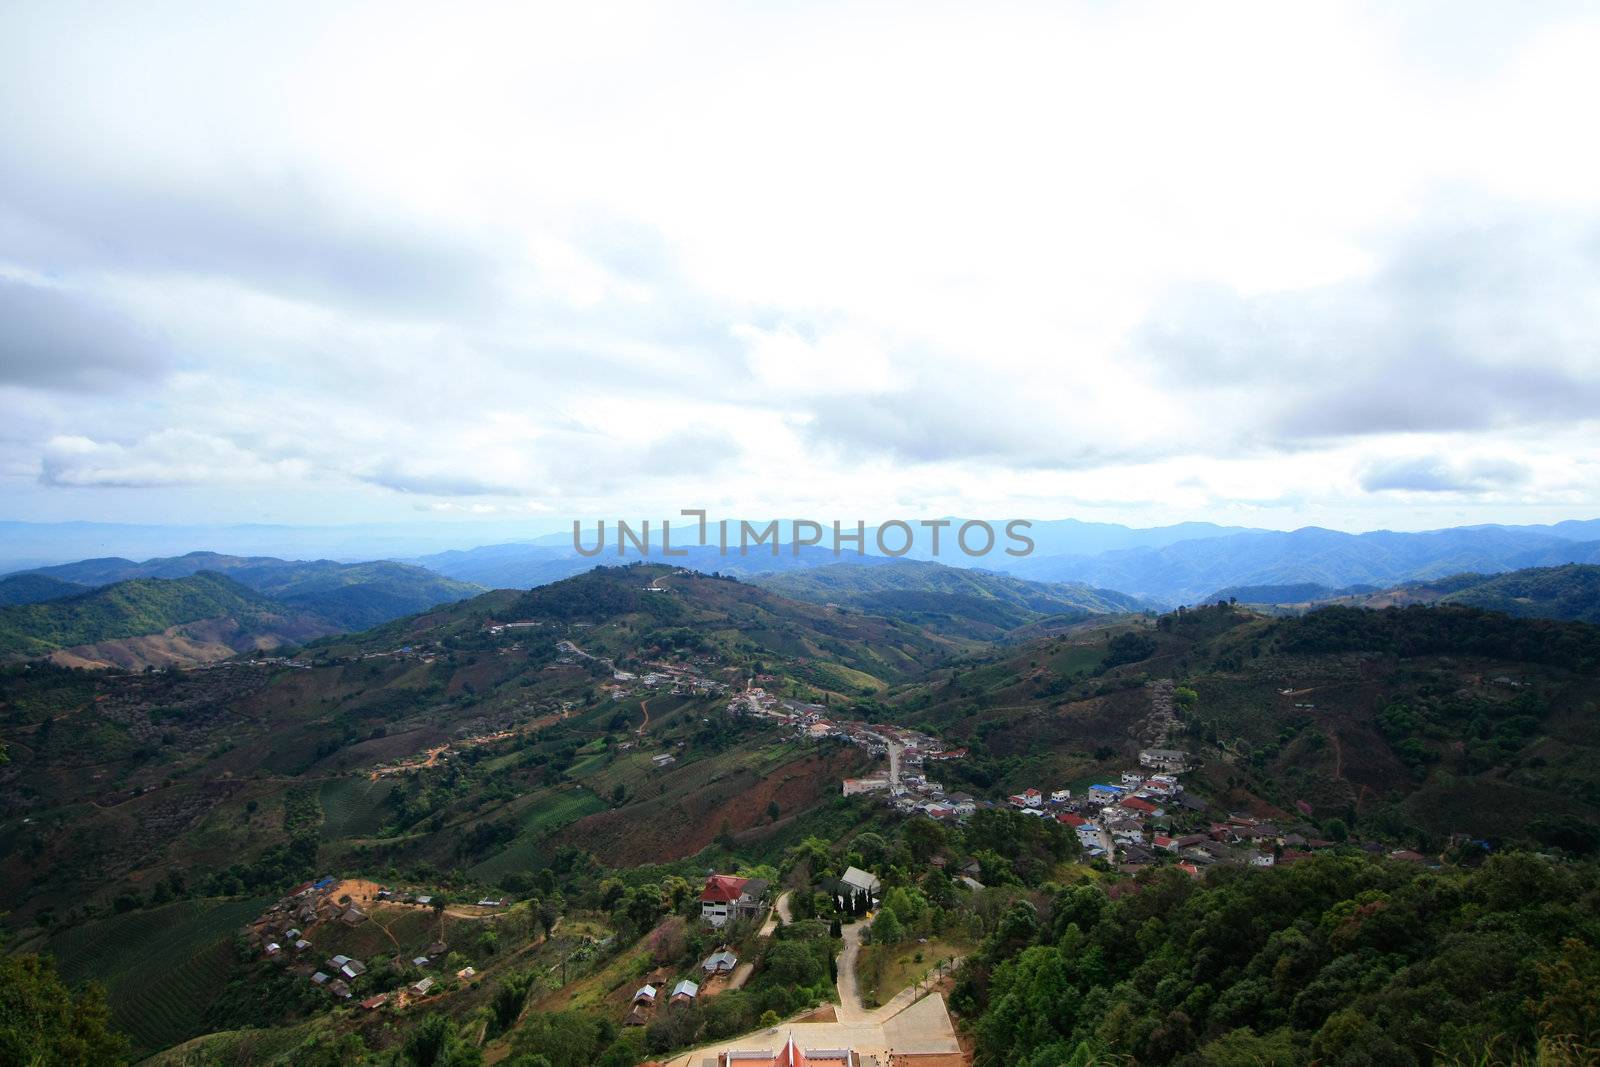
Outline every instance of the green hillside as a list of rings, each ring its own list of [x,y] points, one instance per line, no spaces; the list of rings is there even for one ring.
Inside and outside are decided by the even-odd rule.
[[[358,630],[480,594],[482,587],[444,577],[419,567],[384,561],[349,564],[318,562],[240,569],[222,572],[286,605],[311,611],[343,629]]]
[[[1017,629],[1049,619],[1080,620],[1094,614],[1111,614],[1143,610],[1146,606],[1134,597],[1078,584],[1033,582],[983,570],[948,567],[934,562],[901,560],[885,563],[845,563],[755,576],[750,580],[786,596],[817,603],[844,605],[865,613],[886,616],[955,637],[994,641]]]
[[[1450,590],[1441,597],[1442,602],[1464,604],[1517,616],[1572,620],[1600,624],[1600,566],[1573,564],[1567,566],[1521,570],[1499,575],[1471,576],[1474,580]]]
[[[24,573],[0,577],[0,607],[38,603],[61,598],[85,592],[87,587],[79,584],[38,574]]]
[[[1149,743],[1141,733],[1152,712],[1151,680],[1165,679],[1196,694],[1171,742],[1203,757],[1192,788],[1230,810],[1261,809],[1292,818],[1303,803],[1317,821],[1336,818],[1404,840],[1438,845],[1453,833],[1547,845],[1561,841],[1573,822],[1600,825],[1600,629],[1585,624],[1517,618],[1455,605],[1374,611],[1337,606],[1290,618],[1268,618],[1225,603],[1161,617],[1154,626],[1110,628],[1036,641],[893,690],[883,698],[898,720],[926,724],[974,753],[942,773],[973,788],[1003,794],[1051,781],[1087,784],[1110,774]]]
[[[100,585],[140,578],[182,578],[205,571],[223,574],[238,583],[296,609],[314,612],[333,626],[348,630],[362,629],[483,592],[482,587],[450,579],[421,567],[388,561],[347,564],[329,560],[290,561],[269,557],[238,557],[209,552],[193,552],[182,556],[155,558],[139,562],[115,557],[87,560],[40,569],[29,574],[85,585]]]
[[[1600,623],[1600,565],[1569,564],[1561,566],[1532,568],[1492,574],[1460,573],[1422,581],[1411,582],[1380,590],[1344,595],[1330,593],[1320,602],[1340,606],[1379,608],[1420,604],[1459,604],[1526,618],[1542,618]]]
[[[269,599],[219,574],[203,573],[180,579],[133,579],[48,602],[12,606],[0,609],[0,656],[39,655],[58,649],[108,640],[157,633],[175,625],[221,616],[247,620],[272,613],[277,608]]]
[[[774,657],[790,661],[819,688],[866,691],[908,677],[947,657],[977,647],[975,642],[951,638],[903,621],[792,600],[754,583],[656,565],[601,567],[527,592],[498,591],[383,626],[356,638],[329,640],[330,647],[377,648],[432,637],[477,634],[489,620],[538,622],[547,627],[582,627],[581,645],[592,653],[615,655],[641,650],[717,655],[725,662],[754,666]]]
[[[105,985],[113,1023],[130,1034],[144,1051],[155,1051],[200,1032],[207,1010],[223,990],[236,965],[233,941],[238,928],[260,911],[265,899],[218,900],[196,899],[111,917],[62,931],[44,946],[56,957],[62,978],[72,983],[95,980]]]
[[[1303,582],[1291,584],[1232,586],[1218,590],[1203,598],[1201,603],[1214,603],[1220,600],[1235,600],[1245,604],[1278,605],[1302,604],[1342,596],[1376,592],[1376,586],[1355,586],[1342,589],[1334,589],[1314,582]]]

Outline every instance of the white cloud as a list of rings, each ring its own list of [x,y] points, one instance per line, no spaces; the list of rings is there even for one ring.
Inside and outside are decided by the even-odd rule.
[[[81,487],[156,488],[186,486],[226,486],[276,483],[289,488],[312,474],[305,463],[292,460],[267,461],[227,440],[182,429],[167,429],[127,444],[74,435],[53,436],[44,446],[40,481],[47,486]]]
[[[0,291],[68,293],[83,315],[11,316],[0,330],[0,499],[24,514],[79,488],[246,488],[242,518],[294,513],[306,483],[378,515],[420,508],[628,512],[720,502],[752,513],[1021,510],[1159,522],[1183,516],[1417,526],[1448,505],[1507,520],[1547,509],[1600,509],[1594,468],[1600,151],[1584,136],[1600,22],[1584,13],[1468,4],[1424,12],[1257,3],[1226,7],[1023,4],[982,11],[899,4],[784,9],[591,5],[563,8],[281,6],[268,18],[187,7],[77,10],[69,3],[0,14],[0,94],[33,103],[0,116]],[[1469,452],[1529,473],[1498,480],[1467,464]]]

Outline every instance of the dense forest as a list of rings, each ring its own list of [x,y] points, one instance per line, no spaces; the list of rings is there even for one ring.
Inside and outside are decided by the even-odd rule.
[[[1475,869],[1430,870],[1413,864],[1351,856],[1321,857],[1270,870],[1216,870],[1203,885],[1172,868],[1150,873],[1114,896],[1091,884],[1060,888],[1040,902],[1018,901],[963,969],[952,1005],[975,1018],[978,1067],[1061,1067],[1117,1061],[1234,1067],[1315,1063],[1330,1067],[1485,1062],[1544,1055],[1538,1062],[1593,1062],[1600,1048],[1600,956],[1592,947],[1600,933],[1600,870],[1517,854],[1491,857]]]

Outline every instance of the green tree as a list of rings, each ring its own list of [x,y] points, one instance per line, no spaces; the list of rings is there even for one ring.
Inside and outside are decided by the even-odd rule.
[[[893,909],[885,908],[874,919],[870,928],[871,941],[876,944],[892,945],[901,942],[905,937],[904,927]]]
[[[821,979],[822,967],[817,956],[806,944],[795,941],[782,941],[773,945],[767,954],[765,964],[768,975],[773,983],[794,987],[811,987]]]
[[[17,1064],[29,1067],[95,1067],[126,1063],[129,1049],[128,1040],[111,1029],[104,993],[94,984],[75,995],[61,983],[51,958],[33,955],[0,956],[0,1064]]]

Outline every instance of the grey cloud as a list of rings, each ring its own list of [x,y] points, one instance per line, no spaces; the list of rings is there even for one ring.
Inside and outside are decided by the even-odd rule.
[[[0,383],[88,391],[108,390],[133,380],[148,380],[166,373],[173,363],[157,339],[130,319],[86,293],[0,280]]]
[[[966,460],[992,460],[1034,469],[1085,469],[1140,457],[1140,453],[1108,443],[1087,444],[1061,431],[1066,412],[1026,408],[1027,398],[992,396],[979,389],[919,387],[877,396],[842,395],[813,400],[804,432],[812,444],[848,454],[883,455],[913,464]]]
[[[516,487],[484,480],[469,473],[418,469],[397,461],[389,461],[370,471],[357,474],[358,480],[403,493],[448,496],[514,495],[520,491]]]
[[[552,443],[543,456],[549,480],[545,487],[549,492],[586,494],[621,491],[675,478],[712,475],[736,462],[742,454],[737,442],[728,434],[716,428],[695,427],[672,432],[641,449],[587,430],[563,435],[559,444]]]
[[[428,231],[396,219],[376,216],[353,204],[338,203],[293,178],[243,180],[227,188],[155,188],[104,174],[80,181],[61,174],[35,174],[15,165],[0,169],[0,227],[9,255],[43,273],[119,272],[149,276],[174,275],[220,279],[284,297],[408,315],[482,306],[495,288],[494,250],[484,243]]]
[[[1600,404],[1600,221],[1526,215],[1501,209],[1418,227],[1380,252],[1383,264],[1371,276],[1352,282],[1250,298],[1210,284],[1171,293],[1135,339],[1135,355],[1173,388],[1269,390],[1275,404],[1257,415],[1259,428],[1278,443],[1404,431],[1452,431],[1590,419]]]
[[[1511,487],[1525,483],[1531,474],[1526,466],[1509,460],[1484,460],[1452,461],[1442,456],[1431,455],[1380,461],[1370,464],[1361,471],[1359,479],[1362,488],[1370,492],[1390,490],[1425,492],[1478,492]]]

